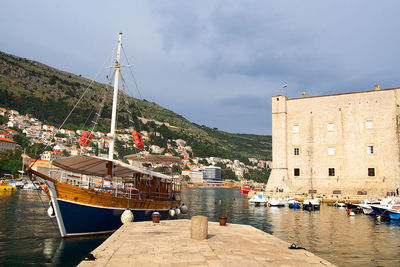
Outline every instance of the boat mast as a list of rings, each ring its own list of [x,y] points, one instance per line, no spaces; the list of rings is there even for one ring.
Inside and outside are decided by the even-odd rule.
[[[113,159],[114,150],[115,134],[116,116],[118,97],[118,87],[120,71],[120,55],[122,43],[122,33],[119,33],[117,56],[114,67],[115,71],[114,89],[113,94],[113,104],[112,109],[111,126],[109,135],[111,140],[109,144],[109,154],[108,158],[111,162]]]

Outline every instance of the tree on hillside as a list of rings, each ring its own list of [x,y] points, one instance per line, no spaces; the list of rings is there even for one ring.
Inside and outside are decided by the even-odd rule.
[[[28,147],[30,143],[30,139],[25,136],[27,135],[19,133],[13,137],[13,140],[19,144],[22,148],[26,148]]]
[[[175,164],[172,166],[172,173],[175,174],[180,174],[181,173],[181,169],[179,165]]]
[[[17,177],[18,171],[18,170],[22,168],[22,162],[21,157],[22,151],[19,149],[15,149],[14,151],[10,150],[5,153],[2,153],[2,158],[0,161],[0,169],[6,170],[11,172],[14,177]]]
[[[0,125],[8,123],[8,121],[9,121],[7,117],[1,116],[0,117]]]
[[[221,173],[222,179],[227,180],[225,179],[230,179],[237,180],[237,178],[234,172],[230,169],[221,169]]]
[[[209,165],[208,161],[206,159],[202,159],[198,161],[199,164],[203,164],[207,166]]]

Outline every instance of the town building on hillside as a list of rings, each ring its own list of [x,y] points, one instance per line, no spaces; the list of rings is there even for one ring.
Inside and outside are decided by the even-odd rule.
[[[33,170],[42,172],[46,174],[47,175],[49,175],[49,173],[52,169],[53,170],[58,168],[53,165],[52,165],[50,161],[46,160],[41,160],[37,159],[39,160],[31,160],[33,161],[29,164],[29,168],[32,168]]]
[[[158,153],[156,154],[161,153],[164,151],[157,145],[152,145],[150,148],[152,152],[153,153]]]
[[[1,138],[11,139],[12,141],[12,136],[8,134],[10,133],[6,132],[1,132],[0,134],[0,138]]]
[[[18,145],[15,141],[5,138],[0,137],[0,150],[1,152],[5,152],[9,150],[15,150],[15,149]]]
[[[220,167],[211,166],[207,166],[202,169],[204,177],[203,176],[204,181],[209,183],[212,182],[222,182],[221,169]]]
[[[248,158],[249,162],[253,164],[257,164],[259,162],[257,158]]]
[[[7,125],[8,128],[12,128],[17,126],[16,125],[17,123],[15,121],[11,120],[9,120],[6,125]]]
[[[182,176],[188,176],[190,178],[190,182],[193,183],[203,183],[203,178],[204,176],[202,171],[196,170],[183,170],[182,172]]]
[[[16,110],[11,110],[9,111],[11,116],[18,116],[19,114],[20,113]]]
[[[6,114],[7,109],[2,107],[0,107],[0,116],[5,116]]]
[[[50,125],[43,125],[43,130],[53,132],[55,131],[55,127]]]
[[[276,190],[277,187],[297,193],[340,194],[355,194],[384,195],[393,193],[400,185],[400,149],[399,145],[400,127],[400,88],[380,89],[378,84],[375,90],[351,93],[306,97],[304,92],[300,98],[289,99],[282,95],[276,95],[272,97],[272,140],[273,154],[272,171],[266,190]]]
[[[176,139],[175,142],[179,148],[182,148],[186,146],[186,141],[182,139]]]
[[[61,159],[65,157],[61,152],[55,151],[46,151],[42,153],[41,158],[43,160],[50,161],[57,160]]]

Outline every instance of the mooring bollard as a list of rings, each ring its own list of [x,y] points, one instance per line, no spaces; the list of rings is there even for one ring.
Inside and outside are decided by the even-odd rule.
[[[220,215],[222,216],[219,216],[219,220],[220,226],[226,226],[227,218],[228,217],[224,215]]]
[[[193,216],[191,219],[191,237],[192,239],[201,240],[206,239],[208,235],[208,218],[204,216]]]
[[[160,221],[161,216],[160,216],[159,212],[153,212],[151,218],[152,216],[152,222],[155,223],[159,223]]]

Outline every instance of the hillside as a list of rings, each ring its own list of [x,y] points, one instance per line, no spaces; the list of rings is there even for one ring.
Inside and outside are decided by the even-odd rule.
[[[42,121],[55,126],[61,125],[73,106],[78,100],[89,85],[91,80],[50,67],[41,63],[0,52],[0,105],[18,110],[24,114],[30,114]],[[244,134],[234,134],[216,130],[205,126],[200,126],[189,121],[183,117],[152,102],[135,99],[123,93],[120,100],[123,107],[119,113],[118,127],[129,126],[129,114],[121,111],[129,108],[133,114],[140,114],[139,107],[146,118],[168,123],[181,129],[175,135],[185,137],[193,147],[195,155],[202,156],[206,155],[230,158],[238,158],[255,157],[261,159],[271,159],[271,136]],[[111,96],[111,88],[107,89],[105,84],[94,82],[88,90],[85,96],[67,122],[65,127],[72,129],[81,127],[85,128],[94,119],[94,115],[100,107],[103,96]],[[106,131],[106,121],[110,119],[111,109],[111,103],[106,101],[101,112],[101,118],[98,129]],[[136,124],[136,128],[141,126],[136,118],[132,118]],[[106,100],[112,97],[105,97]]]

